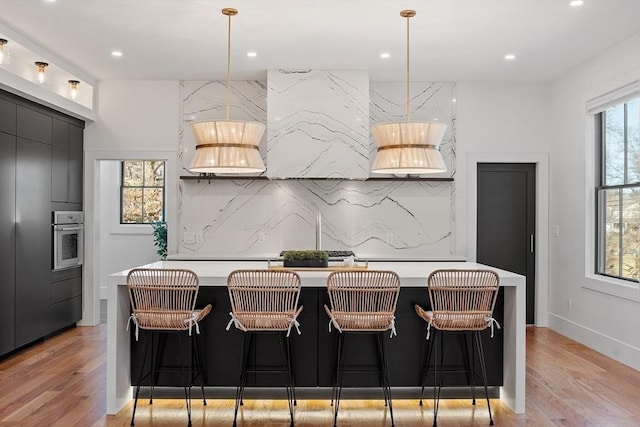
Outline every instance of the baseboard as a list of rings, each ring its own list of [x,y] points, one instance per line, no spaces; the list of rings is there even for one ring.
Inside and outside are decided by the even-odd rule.
[[[549,324],[549,328],[605,355],[636,370],[640,371],[640,348],[638,348],[583,326],[572,321],[552,313],[548,313]]]

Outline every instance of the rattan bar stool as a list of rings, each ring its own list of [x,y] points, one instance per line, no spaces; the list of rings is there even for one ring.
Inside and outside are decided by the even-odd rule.
[[[433,426],[437,426],[437,418],[444,373],[452,371],[443,371],[445,335],[453,333],[463,334],[463,350],[466,368],[465,373],[472,389],[472,404],[476,404],[475,391],[475,365],[473,348],[470,361],[467,343],[469,334],[473,345],[478,355],[489,415],[490,425],[493,425],[492,412],[488,395],[485,359],[480,333],[490,327],[492,338],[494,326],[501,327],[492,316],[499,289],[499,276],[492,270],[434,270],[427,279],[428,290],[431,310],[427,311],[415,304],[416,313],[427,322],[426,333],[429,343],[423,369],[423,377],[420,401],[421,406],[431,357],[434,357],[434,415]],[[438,362],[438,337],[440,342],[439,363]]]
[[[327,289],[331,307],[324,306],[325,310],[330,318],[329,330],[333,326],[339,331],[336,355],[335,375],[332,396],[332,405],[335,401],[334,412],[334,425],[336,427],[345,370],[343,365],[344,337],[349,334],[371,334],[375,337],[379,363],[378,370],[386,407],[388,405],[392,426],[394,425],[393,412],[384,333],[390,331],[391,338],[396,334],[395,327],[395,311],[400,289],[400,280],[398,275],[391,271],[365,270],[351,270],[349,271],[336,271],[330,274],[327,279]],[[371,372],[351,369],[348,372]]]
[[[144,356],[136,388],[134,405],[131,421],[133,427],[141,383],[150,376],[150,404],[153,404],[153,391],[159,370],[175,371],[175,368],[162,367],[162,355],[167,334],[171,333],[177,335],[180,360],[180,371],[183,377],[188,420],[188,425],[191,426],[191,387],[195,379],[199,377],[203,400],[203,404],[207,405],[204,390],[204,372],[198,337],[200,332],[199,324],[211,311],[211,304],[199,310],[195,309],[199,285],[199,278],[193,271],[181,269],[165,269],[135,268],[126,275],[132,311],[130,319],[135,326],[135,335],[137,341],[140,329],[148,331],[144,336]],[[182,337],[183,333],[188,333],[189,342],[186,359],[182,353]],[[151,347],[152,358],[149,372],[145,373],[145,368],[149,347]],[[196,367],[194,371],[193,363],[194,358]]]
[[[268,373],[281,372],[287,375],[286,389],[292,427],[294,423],[294,407],[297,403],[295,395],[295,380],[292,367],[291,349],[289,339],[290,332],[294,326],[300,335],[299,325],[297,318],[304,307],[298,307],[301,284],[299,275],[291,270],[235,270],[228,277],[227,283],[232,311],[227,330],[233,325],[245,333],[240,355],[241,362],[237,388],[233,425],[236,425],[239,406],[243,404],[243,397],[247,379],[247,373]],[[260,369],[256,367],[251,368],[249,358],[256,333],[274,333],[279,336],[283,361],[283,369]]]

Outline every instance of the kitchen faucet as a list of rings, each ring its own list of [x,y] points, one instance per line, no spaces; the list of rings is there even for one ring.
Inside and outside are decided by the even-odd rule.
[[[316,221],[316,228],[315,245],[315,249],[317,250],[321,250],[322,244],[321,245],[322,235],[322,216],[320,211],[317,212]]]

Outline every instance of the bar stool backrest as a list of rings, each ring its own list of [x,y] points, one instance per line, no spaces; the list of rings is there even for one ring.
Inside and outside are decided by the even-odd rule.
[[[199,286],[199,278],[193,271],[184,269],[169,269],[137,268],[130,270],[127,276],[127,283],[134,320],[137,326],[142,329],[171,330],[188,330],[193,317]]]
[[[433,315],[432,320],[433,327],[443,330],[482,330],[487,328],[490,324],[499,289],[499,277],[494,271],[486,270],[443,269],[433,271],[428,278],[428,291]]]
[[[235,270],[228,276],[227,283],[233,317],[240,329],[253,330],[281,330],[290,328],[291,321],[295,319],[299,312],[298,304],[301,287],[300,277],[296,272],[289,270],[275,270],[258,269],[254,270]]]
[[[327,278],[327,289],[330,301],[332,317],[343,330],[352,330],[375,331],[387,329],[392,325],[400,289],[400,278],[394,271],[369,270],[353,270],[349,271],[334,271]]]

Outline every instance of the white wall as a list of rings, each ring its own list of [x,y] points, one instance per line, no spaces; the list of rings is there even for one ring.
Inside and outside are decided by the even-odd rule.
[[[98,241],[99,261],[98,272],[100,292],[100,299],[107,299],[106,279],[109,274],[127,269],[136,266],[156,261],[160,259],[156,252],[150,225],[139,226],[119,226],[119,182],[118,178],[120,161],[115,160],[101,160],[98,167],[99,177],[98,210],[99,214],[97,224],[100,237]],[[133,227],[132,232],[125,229]]]
[[[458,83],[457,98],[457,161],[455,209],[457,229],[456,248],[470,261],[476,261],[477,211],[477,164],[486,162],[497,163],[536,163],[536,230],[535,323],[539,326],[547,326],[548,288],[548,233],[549,225],[548,182],[550,134],[549,123],[549,85],[544,83],[464,83]]]
[[[113,203],[104,193],[106,184],[101,173],[103,160],[142,159],[163,159],[167,161],[166,172],[166,204],[165,209],[169,231],[169,251],[175,251],[176,237],[172,230],[176,230],[177,206],[177,153],[179,124],[179,83],[175,81],[105,81],[98,86],[97,112],[100,119],[88,125],[85,131],[85,164],[84,193],[86,230],[85,235],[85,263],[83,291],[84,313],[82,324],[95,324],[99,322],[99,305],[100,287],[106,274],[146,263],[158,258],[153,256],[155,251],[150,234],[123,235],[110,232],[106,222]]]
[[[588,178],[593,173],[592,154],[595,150],[592,140],[588,136],[591,123],[586,117],[585,101],[631,81],[640,79],[640,33],[595,57],[552,82],[551,101],[550,105],[552,133],[551,156],[551,225],[559,225],[560,237],[551,237],[550,294],[550,327],[628,365],[640,370],[640,293],[637,286],[629,288],[593,276],[589,260],[593,257],[591,232],[593,225],[588,216],[594,210],[592,180]],[[621,295],[610,295],[607,291]],[[571,298],[571,311],[568,302]]]
[[[168,150],[175,151],[178,138],[179,102],[179,83],[175,81],[139,81],[103,81],[98,86],[97,111],[99,119],[85,128],[85,151],[102,150],[159,151]]]
[[[548,108],[549,96],[549,86],[545,83],[472,83],[462,82],[457,84],[457,160],[456,189],[457,219],[459,224],[467,224],[466,213],[467,181],[467,159],[471,153],[494,153],[497,160],[498,154],[521,153],[548,153],[550,145],[549,114]],[[467,254],[468,230],[461,225],[457,231],[457,247],[459,252]]]

